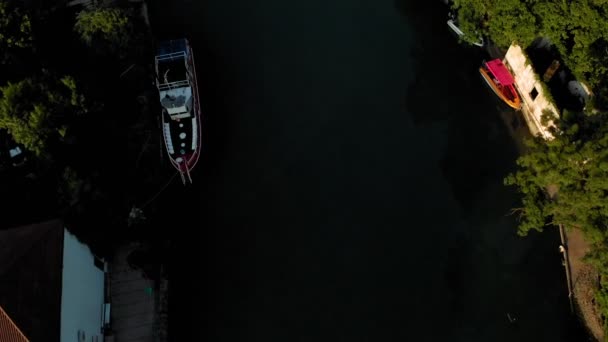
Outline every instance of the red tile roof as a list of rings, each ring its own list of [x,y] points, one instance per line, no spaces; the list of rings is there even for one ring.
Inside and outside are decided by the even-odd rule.
[[[0,342],[29,342],[29,341],[16,325],[0,306]]]

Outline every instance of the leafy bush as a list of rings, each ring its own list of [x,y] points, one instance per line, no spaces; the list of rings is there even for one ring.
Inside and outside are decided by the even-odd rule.
[[[113,51],[120,51],[124,49],[128,46],[131,33],[131,24],[127,12],[118,8],[95,8],[97,9],[85,10],[79,13],[76,18],[75,29],[79,34],[81,38],[87,45],[92,46],[102,44],[105,48],[109,48]]]
[[[55,77],[47,74],[42,77],[31,77],[16,83],[12,83],[0,88],[0,128],[7,129],[17,143],[23,144],[28,150],[40,157],[47,153],[49,144],[55,141],[61,141],[65,136],[70,123],[74,117],[82,114],[87,111],[85,104],[84,96],[77,90],[75,81],[71,76]]]

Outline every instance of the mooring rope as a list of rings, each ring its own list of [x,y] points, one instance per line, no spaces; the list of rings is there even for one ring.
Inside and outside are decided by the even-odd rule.
[[[150,203],[155,199],[168,187],[175,177],[179,172],[176,172],[162,188],[150,199],[141,206],[140,209],[143,209]]]
[[[144,152],[147,147],[149,141],[152,136],[151,132],[149,131],[147,131],[147,137],[145,142],[137,157],[135,164],[135,169],[137,170],[139,163],[142,157]]]

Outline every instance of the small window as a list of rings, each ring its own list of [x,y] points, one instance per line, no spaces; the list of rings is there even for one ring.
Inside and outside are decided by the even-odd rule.
[[[538,92],[536,88],[534,87],[530,93],[530,96],[532,99],[534,101],[538,94]]]

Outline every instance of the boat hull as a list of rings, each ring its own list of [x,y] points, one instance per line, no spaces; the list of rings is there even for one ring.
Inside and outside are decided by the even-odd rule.
[[[194,60],[193,52],[188,40],[184,39],[185,43],[185,57],[181,60],[185,60],[187,66],[186,71],[188,84],[192,97],[192,107],[189,116],[174,118],[168,113],[166,108],[163,108],[161,115],[161,121],[164,144],[167,155],[173,167],[179,172],[184,183],[188,180],[191,184],[192,180],[190,174],[197,163],[201,154],[202,138],[202,117],[198,87],[196,68]],[[157,77],[161,77],[158,73],[158,60],[159,56],[157,56]]]
[[[521,109],[521,100],[515,89],[513,85],[503,86],[499,85],[493,78],[487,70],[483,66],[478,69],[480,73],[488,85],[500,99],[512,108],[517,110]]]

